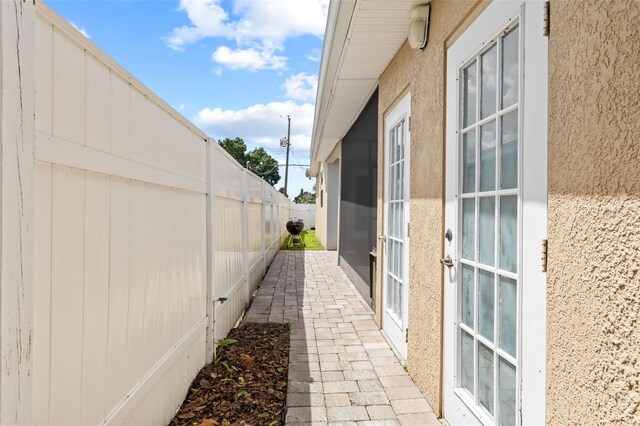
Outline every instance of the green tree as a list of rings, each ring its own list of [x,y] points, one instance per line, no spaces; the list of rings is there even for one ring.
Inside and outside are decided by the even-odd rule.
[[[258,176],[262,177],[265,181],[273,186],[279,182],[280,178],[278,162],[261,147],[257,147],[245,155],[245,158],[248,163],[250,170],[257,174]]]
[[[224,138],[218,142],[220,146],[224,149],[244,167],[245,167],[246,163],[246,151],[247,147],[246,144],[242,138],[237,137],[235,138]]]
[[[316,201],[316,196],[315,192],[311,192],[305,191],[301,188],[299,195],[297,195],[294,199],[294,203],[299,204],[314,204]]]
[[[280,180],[280,176],[278,168],[278,162],[262,148],[256,148],[251,151],[247,152],[247,146],[242,138],[237,137],[235,138],[224,138],[217,143],[244,167],[249,166],[249,169],[273,186]]]

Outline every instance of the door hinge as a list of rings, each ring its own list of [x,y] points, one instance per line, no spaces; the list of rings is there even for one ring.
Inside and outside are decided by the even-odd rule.
[[[547,265],[548,245],[548,241],[547,239],[543,239],[541,245],[541,268],[542,272],[547,272]]]
[[[410,222],[407,222],[407,238],[411,237],[410,236]]]
[[[405,334],[405,343],[408,343],[408,328],[404,330],[406,331]]]
[[[549,37],[550,33],[550,3],[551,2],[547,1],[544,3],[544,7],[543,28],[543,36],[548,37]]]
[[[409,116],[408,119],[408,131],[411,132],[411,116]]]

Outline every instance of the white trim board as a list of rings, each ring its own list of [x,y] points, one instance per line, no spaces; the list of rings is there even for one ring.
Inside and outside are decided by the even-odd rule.
[[[37,132],[35,140],[36,159],[42,161],[107,175],[189,191],[200,193],[207,193],[207,183],[202,181],[157,168],[98,150]]]

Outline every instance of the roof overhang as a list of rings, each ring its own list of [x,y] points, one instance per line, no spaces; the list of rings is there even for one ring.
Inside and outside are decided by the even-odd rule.
[[[346,133],[356,119],[377,86],[379,77],[405,41],[407,36],[412,7],[417,5],[429,3],[430,0],[417,1],[413,0],[331,0],[329,7],[321,63],[311,144],[311,166],[307,174],[315,177],[319,171],[319,163],[327,158],[337,143]]]

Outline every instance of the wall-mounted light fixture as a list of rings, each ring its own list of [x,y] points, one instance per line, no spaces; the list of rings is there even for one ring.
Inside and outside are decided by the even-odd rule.
[[[430,6],[430,0],[428,3],[416,6],[412,9],[409,27],[408,36],[409,43],[412,49],[422,49],[426,46],[427,42],[429,22]]]

